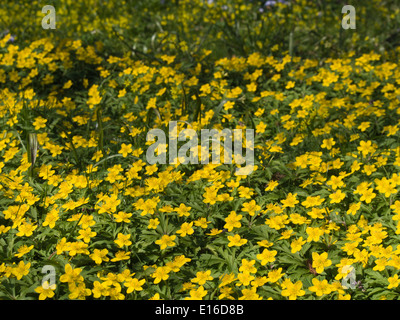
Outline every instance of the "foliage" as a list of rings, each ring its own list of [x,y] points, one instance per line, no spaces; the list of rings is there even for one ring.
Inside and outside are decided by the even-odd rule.
[[[57,30],[41,30],[41,1],[22,5],[8,0],[0,10],[2,34],[0,50],[0,299],[398,299],[400,259],[399,235],[400,133],[398,49],[393,31],[398,25],[398,7],[394,1],[371,1],[357,5],[357,30],[341,30],[341,1],[291,1],[266,7],[255,1],[105,1],[57,1]],[[178,121],[179,130],[189,127],[199,132],[204,128],[255,129],[255,168],[249,176],[235,176],[236,164],[148,164],[146,132],[156,127],[168,132],[169,121]],[[54,266],[57,278],[55,287],[43,285],[43,266]],[[350,265],[355,271],[356,286],[345,289],[342,285]],[[293,51],[289,54],[289,33],[293,34]],[[367,18],[373,13],[376,18],[372,23]]]

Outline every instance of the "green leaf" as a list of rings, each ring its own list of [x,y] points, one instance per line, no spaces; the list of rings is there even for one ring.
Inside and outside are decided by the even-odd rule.
[[[224,105],[228,100],[227,99],[223,99],[220,103],[214,110],[214,114],[207,127],[209,129],[211,129],[216,120],[217,120],[220,113]]]

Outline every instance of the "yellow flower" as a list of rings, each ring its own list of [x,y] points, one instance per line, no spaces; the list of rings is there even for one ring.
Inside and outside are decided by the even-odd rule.
[[[97,233],[92,231],[90,227],[87,227],[89,228],[79,230],[79,237],[78,235],[77,239],[84,239],[82,240],[86,243],[89,243],[91,238],[97,235]]]
[[[349,208],[346,213],[348,214],[355,215],[360,208],[361,206],[361,202],[357,202],[359,203],[354,203],[350,204]]]
[[[118,233],[117,238],[117,239],[113,241],[121,248],[126,245],[127,246],[131,245],[133,243],[129,240],[128,240],[131,236],[131,234],[125,235],[121,233]]]
[[[127,145],[124,143],[121,144],[121,149],[119,150],[119,154],[122,154],[123,157],[127,157],[128,155],[129,154],[133,152],[132,146],[131,144]]]
[[[247,259],[242,259],[240,269],[239,267],[239,271],[243,272],[256,273],[257,271],[257,269],[254,265],[256,261],[254,259],[250,261],[246,260]]]
[[[229,273],[231,274],[224,274],[219,277],[219,279],[221,282],[218,287],[220,288],[225,286],[229,284],[235,280],[235,274],[233,273]]]
[[[185,205],[183,203],[181,204],[180,205],[177,209],[174,210],[177,212],[180,217],[185,216],[189,216],[190,214],[191,207],[189,207]]]
[[[213,230],[212,228],[208,234],[207,232],[207,235],[214,236],[218,235],[218,234],[222,233],[223,230],[218,230],[220,229],[213,228]]]
[[[255,200],[250,200],[252,201],[243,203],[243,209],[242,207],[241,211],[246,212],[248,212],[250,216],[254,216],[256,211],[262,210],[260,206],[256,204]]]
[[[152,164],[154,165],[150,165],[146,166],[146,174],[150,176],[151,175],[155,172],[159,171],[158,170],[157,164]]]
[[[329,253],[325,252],[320,255],[317,253],[316,252],[312,252],[312,267],[315,268],[317,273],[322,273],[325,267],[329,267],[332,263],[332,261],[328,259],[328,254]]]
[[[233,235],[235,236],[229,236],[227,237],[230,242],[228,244],[229,247],[235,246],[239,246],[239,247],[247,243],[248,240],[246,239],[242,239],[240,235],[238,234]]]
[[[100,103],[102,99],[98,90],[99,85],[93,85],[89,90],[88,92],[89,98],[87,101],[88,104],[91,109],[96,105]]]
[[[111,295],[109,293],[110,286],[106,283],[104,282],[100,283],[99,281],[94,281],[93,284],[92,293],[94,298],[99,298],[102,296],[107,296]]]
[[[168,63],[166,64],[170,64],[175,60],[175,56],[162,55],[161,58],[163,60],[166,62]]]
[[[319,279],[315,278],[312,279],[313,286],[309,287],[308,289],[313,292],[315,292],[317,296],[320,296],[331,293],[332,290],[331,287],[326,279],[325,279],[321,281]]]
[[[365,201],[368,205],[376,196],[377,195],[373,192],[373,188],[369,188],[364,192],[362,194],[360,201]]]
[[[288,299],[291,300],[296,300],[298,296],[302,296],[305,295],[305,291],[303,290],[302,289],[303,284],[302,283],[300,280],[295,283],[293,283],[289,280],[290,281],[287,281],[285,285],[285,289],[281,291],[282,296],[290,298]]]
[[[295,87],[295,82],[293,81],[288,81],[286,85],[285,89],[290,89],[294,87]]]
[[[29,273],[29,268],[30,270],[31,263],[29,262],[26,264],[22,261],[21,260],[17,266],[17,267],[12,268],[12,272],[17,279],[18,280],[22,279],[21,278]]]
[[[297,199],[297,194],[288,193],[288,194],[286,198],[287,199],[281,200],[281,202],[283,205],[283,207],[290,207],[294,208],[297,203],[299,203],[299,201]]]
[[[155,293],[157,294],[153,294],[155,295],[148,299],[151,300],[161,300],[160,297],[159,293]]]
[[[194,231],[192,227],[194,222],[193,221],[189,223],[186,222],[182,224],[180,229],[175,232],[179,234],[182,236],[180,237],[185,237],[187,235],[193,234]]]
[[[163,235],[161,239],[155,241],[155,243],[159,245],[161,250],[163,250],[167,248],[168,247],[172,247],[176,245],[177,244],[173,241],[177,238],[176,237],[175,235],[170,236],[168,235]]]
[[[279,184],[278,181],[271,180],[268,184],[266,188],[265,187],[265,191],[273,191],[278,184]]]
[[[261,276],[263,277],[257,277],[251,282],[251,286],[254,288],[261,287],[265,285],[268,281],[268,278],[265,276]]]
[[[247,85],[246,86],[248,92],[255,92],[257,89],[257,84],[253,82]]]
[[[144,279],[140,280],[135,278],[132,278],[124,282],[124,286],[125,286],[128,288],[127,291],[128,294],[132,292],[133,291],[139,291],[143,290],[142,285],[147,281]]]
[[[167,280],[169,277],[170,268],[165,266],[163,267],[158,267],[151,275],[154,279],[154,285],[162,281],[160,280]]]
[[[47,119],[45,119],[39,116],[40,117],[37,117],[33,123],[35,130],[40,130],[38,129],[44,128],[46,127]]]
[[[232,101],[229,101],[225,102],[225,103],[223,107],[225,108],[223,109],[227,111],[234,107],[234,102]]]
[[[186,297],[185,300],[202,300],[205,295],[206,297],[207,293],[207,289],[206,291],[203,286],[200,286],[196,289],[190,290],[189,295],[190,293],[190,297]]]
[[[395,183],[390,179],[386,179],[388,178],[384,177],[381,179],[375,179],[374,181],[377,186],[376,189],[381,193],[385,195],[385,197],[390,197],[391,194],[395,194],[399,191],[396,190],[396,183]]]
[[[70,264],[66,264],[65,267],[65,274],[61,275],[60,280],[62,282],[72,283],[80,281],[83,281],[83,277],[79,273],[83,270],[80,268],[75,268],[74,270]]]
[[[17,236],[23,237],[22,236],[30,237],[33,233],[34,230],[36,230],[37,226],[29,223],[25,221],[20,225],[19,224]]]
[[[242,219],[242,215],[237,215],[236,212],[232,211],[231,212],[225,219],[226,224],[225,222],[224,228],[226,228],[229,232],[233,230],[233,228],[240,228],[241,226],[240,220]]]
[[[196,283],[197,283],[200,285],[202,285],[206,283],[206,281],[207,281],[215,279],[209,274],[211,274],[211,270],[206,270],[208,271],[200,271],[196,273],[196,277],[191,280],[191,282]]]
[[[371,141],[366,141],[368,142],[362,141],[360,141],[360,144],[358,148],[357,146],[357,150],[361,152],[364,157],[365,157],[370,153],[374,153],[376,149],[375,146],[373,146]]]
[[[254,288],[249,289],[245,289],[247,288],[241,290],[243,296],[239,297],[239,300],[262,300],[262,297],[257,294],[256,292],[256,288],[252,287]]]
[[[385,270],[385,269],[388,264],[388,259],[383,257],[380,258],[376,260],[375,259],[376,266],[373,267],[373,270],[376,271],[381,271]]]
[[[336,143],[333,138],[328,138],[330,139],[324,139],[323,141],[323,145],[322,143],[321,148],[325,148],[329,150],[332,149],[332,148]]]
[[[160,222],[158,218],[154,218],[156,219],[150,219],[149,222],[148,228],[151,229],[156,229]]]
[[[278,281],[282,276],[283,278],[284,273],[282,273],[282,268],[279,268],[268,272],[267,278],[268,282],[274,283]]]
[[[43,221],[43,226],[49,226],[51,229],[55,227],[56,221],[59,220],[59,217],[57,209],[53,209],[47,214],[44,223]]]
[[[363,122],[358,126],[358,130],[359,129],[363,132],[368,128],[370,127],[370,122]]]
[[[266,128],[267,128],[267,126],[264,122],[260,122],[256,127],[256,133],[264,133]]]
[[[95,225],[95,223],[94,219],[92,215],[82,215],[78,224],[79,225],[84,229],[85,229],[94,225]]]
[[[275,261],[275,257],[277,253],[277,251],[276,250],[272,250],[264,249],[262,253],[261,254],[257,254],[257,259],[261,260],[261,265],[265,265],[268,263]]]
[[[312,227],[308,227],[306,228],[306,232],[308,235],[307,242],[309,242],[313,241],[318,242],[320,238],[324,233],[324,230],[321,229],[317,227],[316,228]]]
[[[388,280],[389,284],[387,288],[389,289],[396,288],[397,288],[400,283],[400,280],[397,274],[396,273],[393,277],[389,277]]]
[[[54,290],[56,289],[56,285],[54,284],[50,286],[48,282],[46,280],[43,284],[35,289],[35,292],[39,293],[39,300],[44,300],[48,298],[52,298],[54,295]]]
[[[85,300],[87,295],[88,296],[91,295],[91,290],[87,288],[84,282],[78,281],[80,282],[74,282],[69,284],[69,287],[70,293],[68,297],[72,300],[75,299],[81,300]]]
[[[126,94],[126,89],[125,88],[121,90],[120,90],[118,94],[118,98],[124,97]]]
[[[217,196],[217,190],[206,188],[206,192],[203,195],[204,199],[203,201],[204,203],[212,205],[215,204],[218,199]]]
[[[305,207],[308,208],[318,206],[324,202],[324,199],[319,196],[314,197],[308,196],[305,201],[304,200],[301,204]]]
[[[367,176],[370,176],[374,171],[375,173],[376,169],[375,164],[370,164],[372,165],[366,164],[365,164],[362,171],[364,174],[365,172]]]
[[[114,255],[116,256],[112,259],[110,260],[113,262],[124,260],[127,260],[131,257],[129,257],[131,253],[132,252],[119,251]]]
[[[330,203],[340,203],[345,197],[347,195],[340,190],[337,190],[336,192],[329,195],[330,200],[331,199]]]
[[[211,221],[207,221],[207,218],[203,217],[200,218],[194,221],[194,223],[195,225],[204,229],[207,228],[209,223],[211,223]]]
[[[291,253],[295,253],[301,250],[302,246],[306,243],[306,240],[303,240],[303,237],[301,237],[291,242]]]
[[[93,253],[90,255],[88,256],[93,260],[94,260],[97,265],[99,265],[104,261],[109,261],[109,258],[105,256],[108,254],[108,250],[106,249],[98,250],[100,249],[94,249]]]
[[[115,219],[115,221],[119,223],[122,222],[128,223],[130,222],[129,218],[133,215],[131,213],[127,213],[122,211],[117,212],[119,213],[114,213],[113,215]]]
[[[103,155],[102,151],[98,150],[100,151],[96,151],[92,157],[91,160],[93,160],[97,162],[103,157]]]
[[[240,286],[242,285],[247,286],[256,278],[248,272],[237,273],[237,277],[238,283],[237,281],[236,286]]]
[[[29,248],[27,245],[23,245],[18,248],[18,253],[17,253],[13,256],[19,257],[19,258],[26,254],[27,253],[28,253],[33,249],[34,245],[29,246]]]
[[[217,298],[221,300],[225,298],[232,300],[236,300],[235,299],[231,294],[233,293],[233,289],[230,287],[227,286],[225,287],[220,288],[220,292],[221,294]]]

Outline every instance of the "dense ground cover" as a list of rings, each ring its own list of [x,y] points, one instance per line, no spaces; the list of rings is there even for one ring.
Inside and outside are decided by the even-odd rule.
[[[400,183],[399,71],[396,27],[400,24],[396,1],[353,3],[357,11],[357,30],[342,30],[341,1],[290,1],[263,6],[257,1],[93,1],[64,1],[34,4],[10,1],[1,8],[0,75],[0,294],[3,299],[397,299],[399,295],[400,243],[400,201],[398,194]],[[186,128],[255,129],[255,165],[252,174],[235,176],[236,164],[148,164],[145,153],[152,141],[146,141],[146,133],[156,127],[168,132],[169,121],[177,121],[180,130]],[[57,11],[57,30],[42,30],[41,6],[53,3]],[[44,266],[54,266],[56,280],[55,287],[42,283]]]

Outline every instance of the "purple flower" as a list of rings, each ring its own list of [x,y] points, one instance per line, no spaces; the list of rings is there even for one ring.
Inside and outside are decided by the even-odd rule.
[[[9,30],[7,29],[5,30],[4,31],[0,33],[0,38],[2,38],[10,33]],[[10,37],[7,42],[14,42],[16,38],[16,36],[11,34],[10,35]]]

